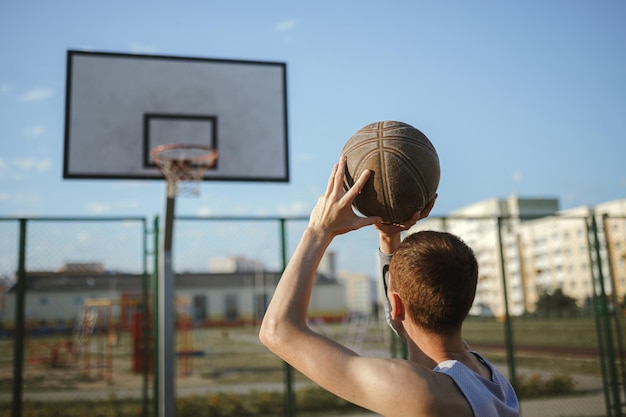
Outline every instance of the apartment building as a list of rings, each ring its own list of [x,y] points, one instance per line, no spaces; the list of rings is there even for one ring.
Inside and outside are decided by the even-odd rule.
[[[369,275],[360,273],[355,273],[347,271],[340,271],[338,274],[338,279],[345,287],[346,298],[345,302],[349,312],[352,313],[358,313],[366,315],[372,313],[373,305],[374,301],[373,296],[375,290],[373,285],[374,284]]]
[[[603,235],[606,246],[606,261],[602,264],[607,266],[607,271],[611,279],[611,284],[620,299],[626,294],[626,199],[621,199],[597,205],[595,208],[596,215],[602,219],[600,229]]]
[[[593,277],[591,273],[592,260],[588,226],[587,220],[592,214],[587,207],[561,212],[557,215],[545,217],[527,222],[519,230],[519,254],[524,276],[525,310],[532,313],[540,296],[544,293],[550,293],[559,288],[567,295],[576,299],[579,306],[587,305],[590,301],[593,293]]]
[[[580,207],[560,212],[556,215],[527,222],[519,230],[521,246],[520,255],[524,272],[527,311],[534,311],[534,307],[541,294],[545,292],[549,293],[559,288],[567,295],[576,299],[580,307],[589,306],[594,293],[599,294],[603,291],[620,302],[626,292],[626,200],[618,200],[600,204],[594,207]]]
[[[508,309],[510,315],[522,315],[525,310],[525,292],[522,265],[519,254],[519,231],[521,224],[531,219],[555,214],[559,208],[558,198],[522,198],[517,195],[513,195],[506,199],[494,198],[475,203],[455,211],[445,218],[426,219],[418,224],[410,232],[427,229],[446,231],[460,236],[474,251],[479,264],[479,278],[475,302],[471,313],[478,315],[494,315],[502,318]],[[501,258],[504,259],[505,268],[502,268]]]
[[[479,202],[457,210],[444,218],[429,218],[417,224],[409,233],[425,229],[443,230],[459,235],[474,249],[479,265],[479,280],[472,314],[481,315],[491,314],[502,318],[508,309],[509,314],[518,315],[534,311],[538,299],[545,292],[550,293],[559,288],[567,295],[576,299],[579,306],[588,305],[593,294],[594,284],[599,287],[601,276],[606,294],[615,295],[616,301],[621,300],[626,292],[626,199],[600,204],[594,207],[580,207],[560,212],[557,198],[521,198],[515,194],[506,199],[495,198]],[[596,235],[592,229],[592,217],[596,220]],[[595,238],[597,233],[599,248],[595,250]]]

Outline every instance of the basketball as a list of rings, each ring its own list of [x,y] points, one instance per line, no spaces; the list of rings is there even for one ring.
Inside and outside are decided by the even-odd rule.
[[[354,199],[353,206],[364,216],[381,216],[384,223],[401,223],[409,219],[417,211],[423,209],[435,195],[440,181],[440,168],[438,154],[429,139],[419,130],[408,124],[396,121],[381,121],[366,125],[349,138],[342,151],[347,161],[346,172],[344,180],[344,189],[348,190],[365,170],[371,170],[370,176],[360,194]]]

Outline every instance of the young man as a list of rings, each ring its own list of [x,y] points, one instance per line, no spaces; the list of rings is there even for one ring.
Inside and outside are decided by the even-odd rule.
[[[461,338],[461,325],[470,308],[476,288],[477,266],[473,253],[461,240],[450,234],[434,232],[418,233],[401,242],[401,232],[429,214],[435,200],[404,225],[385,225],[376,217],[362,218],[352,211],[352,202],[367,180],[370,172],[365,172],[348,192],[342,190],[346,159],[342,157],[331,173],[326,192],[318,201],[311,214],[309,223],[278,285],[261,326],[260,339],[273,352],[322,387],[340,397],[383,416],[449,416],[500,417],[519,416],[519,406],[511,385],[492,365],[479,355],[470,351]],[[325,251],[335,236],[373,224],[379,230],[381,258],[384,272],[391,258],[387,286],[388,319],[393,328],[408,345],[408,360],[363,357],[334,341],[312,331],[307,325],[307,312],[316,270]]]

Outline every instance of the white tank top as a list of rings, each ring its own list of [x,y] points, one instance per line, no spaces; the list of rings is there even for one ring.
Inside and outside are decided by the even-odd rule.
[[[472,409],[474,416],[479,417],[520,417],[518,400],[511,385],[501,372],[496,369],[492,364],[476,352],[472,352],[476,357],[490,369],[492,377],[489,379],[483,377],[475,372],[459,361],[453,360],[449,360],[439,363],[433,371],[445,374],[452,378],[466,398]]]

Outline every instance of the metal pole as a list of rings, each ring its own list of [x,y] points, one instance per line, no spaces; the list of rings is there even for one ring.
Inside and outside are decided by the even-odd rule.
[[[159,279],[159,320],[160,324],[159,357],[160,370],[159,381],[160,417],[175,417],[175,405],[174,380],[175,374],[174,370],[175,362],[174,339],[174,310],[173,306],[174,294],[174,277],[172,263],[172,239],[175,205],[175,197],[168,196],[166,201],[164,234]]]
[[[509,373],[509,378],[514,389],[517,390],[516,368],[515,363],[513,341],[513,332],[511,319],[509,311],[505,260],[501,227],[502,229],[502,217],[497,218],[498,237],[500,257],[501,273],[502,279],[505,314],[505,337],[507,357],[507,361]]]
[[[295,408],[295,397],[293,391],[293,368],[286,362],[284,362],[285,397],[285,406],[286,416],[293,417],[296,415]],[[284,218],[280,218],[281,245],[282,265],[282,272],[286,269],[288,259],[287,259],[286,236],[286,222]]]
[[[19,252],[16,291],[15,323],[14,338],[13,380],[12,416],[17,417],[22,417],[23,376],[24,352],[24,329],[25,325],[24,314],[26,283],[25,250],[26,252],[26,219],[19,219],[20,230],[19,239]]]

